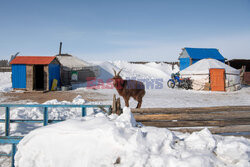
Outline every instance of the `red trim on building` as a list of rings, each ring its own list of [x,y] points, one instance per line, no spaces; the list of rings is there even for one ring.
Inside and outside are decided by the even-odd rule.
[[[17,57],[13,59],[10,63],[11,64],[23,64],[34,65],[32,64],[37,65],[47,65],[51,63],[56,57],[54,56],[17,56]]]

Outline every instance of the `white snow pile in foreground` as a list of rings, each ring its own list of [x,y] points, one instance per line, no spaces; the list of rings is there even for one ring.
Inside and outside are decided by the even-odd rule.
[[[250,166],[250,141],[244,138],[215,136],[212,135],[209,130],[205,129],[201,131],[190,134],[174,133],[165,128],[145,127],[136,127],[136,123],[131,113],[129,108],[124,108],[124,112],[121,116],[113,115],[108,116],[102,113],[94,114],[81,118],[68,120],[60,123],[54,124],[34,130],[24,137],[18,146],[18,151],[15,157],[15,165],[18,167],[49,167],[53,166],[68,167],[68,166],[79,167],[121,166],[124,167],[133,166],[140,167],[142,166],[169,167],[245,167]]]
[[[12,90],[11,76],[11,72],[0,72],[0,92],[8,92]]]

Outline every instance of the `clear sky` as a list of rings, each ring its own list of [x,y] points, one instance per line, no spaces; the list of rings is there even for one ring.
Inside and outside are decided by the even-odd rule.
[[[59,41],[63,41],[63,52],[71,54],[88,61],[118,60],[141,61],[177,61],[181,48],[186,47],[207,47],[218,48],[225,58],[229,59],[234,58],[246,58],[250,59],[250,0],[122,0],[90,0],[88,1],[80,0],[0,0],[0,59],[9,59],[10,55],[20,52],[20,55],[31,56],[51,56],[58,53]]]

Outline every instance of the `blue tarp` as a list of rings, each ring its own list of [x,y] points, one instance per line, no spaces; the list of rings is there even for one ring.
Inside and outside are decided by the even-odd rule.
[[[192,59],[196,59],[198,60],[207,58],[211,58],[219,60],[224,62],[225,58],[221,55],[217,49],[211,48],[185,48],[188,54]]]

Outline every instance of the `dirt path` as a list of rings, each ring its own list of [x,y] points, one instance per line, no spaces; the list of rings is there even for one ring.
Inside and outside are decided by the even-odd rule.
[[[57,99],[59,101],[72,101],[77,95],[81,95],[86,101],[104,101],[108,100],[106,96],[103,94],[93,92],[77,91],[51,91],[49,92],[44,92],[46,93],[40,92],[27,92],[19,93],[15,92],[1,93],[0,96],[3,97],[3,101],[1,101],[2,103],[7,102],[26,101],[30,101],[34,102],[43,103],[49,100]]]

